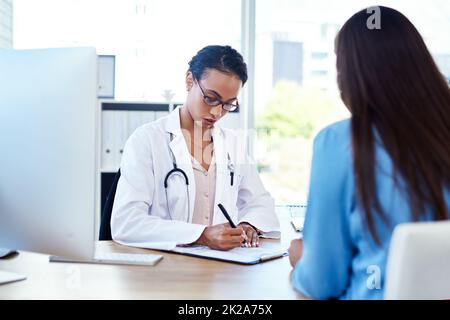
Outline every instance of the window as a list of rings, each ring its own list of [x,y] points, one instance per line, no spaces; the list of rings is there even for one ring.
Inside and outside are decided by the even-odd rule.
[[[12,15],[13,9],[12,0],[0,0],[0,48],[12,48]]]
[[[32,48],[75,46],[95,46],[99,55],[116,55],[116,84],[115,99],[120,100],[142,100],[155,102],[166,101],[164,96],[167,89],[173,96],[172,101],[179,102],[184,101],[185,95],[184,79],[190,58],[201,48],[210,44],[228,44],[240,51],[241,13],[241,0],[214,1],[214,7],[209,0],[197,0],[193,2],[174,0],[39,0],[14,0],[14,48]]]
[[[311,58],[314,60],[323,60],[328,58],[329,57],[329,53],[327,52],[312,52],[311,54]]]
[[[276,40],[273,44],[273,84],[275,84],[279,81],[285,80],[295,82],[302,86],[303,74],[303,44],[299,42],[282,41]],[[279,63],[279,61],[283,61],[285,63]]]

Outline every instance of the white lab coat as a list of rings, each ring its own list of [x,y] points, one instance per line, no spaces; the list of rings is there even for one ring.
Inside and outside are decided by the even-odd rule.
[[[111,218],[111,231],[113,240],[122,244],[145,247],[152,247],[151,243],[171,242],[178,244],[186,244],[197,241],[206,226],[192,223],[196,188],[190,153],[180,127],[179,107],[167,116],[138,128],[130,137],[126,143],[121,163],[121,176],[118,182]],[[216,164],[216,188],[214,210],[212,224],[219,224],[228,222],[216,204],[221,203],[227,210],[232,220],[237,224],[245,221],[265,232],[279,233],[279,222],[275,212],[274,200],[264,188],[254,165],[246,154],[244,138],[232,130],[215,127],[212,131]],[[187,191],[185,180],[180,176],[173,176],[169,179],[167,192],[171,218],[167,209],[164,179],[167,173],[174,168],[169,146],[172,151],[178,167],[184,170],[189,180],[189,192],[190,210],[188,214]],[[230,166],[234,166],[234,183],[231,187]],[[170,132],[174,137],[170,143]],[[227,153],[231,158],[231,164],[228,158]]]

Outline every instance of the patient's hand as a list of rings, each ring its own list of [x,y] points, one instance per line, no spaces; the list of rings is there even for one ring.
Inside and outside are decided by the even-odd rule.
[[[291,241],[291,244],[288,250],[290,263],[293,268],[301,258],[303,249],[303,241],[300,239],[295,239]]]
[[[243,228],[240,226],[236,228],[232,228],[228,223],[223,223],[225,224],[220,224],[206,227],[200,237],[195,243],[198,244],[205,245],[213,249],[222,250],[229,250],[236,247],[240,247],[242,242],[245,240],[245,234]]]

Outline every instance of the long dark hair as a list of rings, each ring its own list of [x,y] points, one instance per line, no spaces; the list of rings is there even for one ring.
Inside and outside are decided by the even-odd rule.
[[[450,184],[450,89],[444,77],[439,71],[420,34],[409,20],[401,13],[393,9],[380,6],[379,27],[369,26],[368,19],[373,15],[372,11],[362,10],[355,14],[346,22],[337,35],[336,44],[338,83],[343,101],[351,113],[351,129],[354,169],[358,199],[364,211],[365,221],[374,240],[379,244],[374,222],[374,214],[380,214],[384,222],[388,220],[382,209],[376,194],[375,165],[375,153],[374,148],[376,133],[380,138],[382,143],[392,160],[394,168],[394,180],[398,186],[398,176],[403,179],[411,209],[412,221],[416,221],[424,215],[427,208],[431,208],[433,220],[443,220],[448,218],[449,213],[446,205],[444,191]]]

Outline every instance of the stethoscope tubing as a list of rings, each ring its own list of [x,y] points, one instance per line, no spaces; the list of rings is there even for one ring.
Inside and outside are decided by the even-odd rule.
[[[170,219],[173,221],[168,201],[168,196],[167,192],[169,179],[173,174],[180,173],[184,178],[186,186],[187,191],[188,211],[188,217],[187,221],[190,222],[190,211],[189,184],[189,180],[187,174],[182,169],[177,167],[176,159],[168,143],[169,151],[172,158],[173,168],[166,175],[164,179],[164,184],[166,200],[167,209],[169,214]],[[228,164],[228,168],[230,172],[230,185],[233,186],[234,182],[234,165],[232,161],[229,153],[227,151]],[[170,139],[169,144],[173,139],[173,135],[174,134],[170,133]]]

